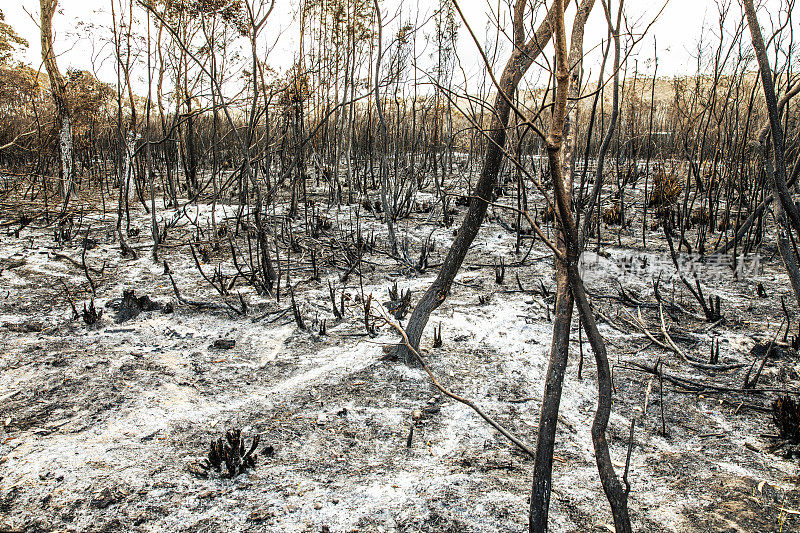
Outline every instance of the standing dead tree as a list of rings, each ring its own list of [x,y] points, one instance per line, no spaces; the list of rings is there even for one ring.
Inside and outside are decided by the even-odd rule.
[[[752,0],[742,0],[759,68],[769,119],[769,133],[772,138],[772,158],[770,159],[765,140],[766,136],[766,127],[763,135],[759,138],[768,175],[771,179],[772,194],[777,200],[773,207],[777,230],[778,247],[799,305],[800,305],[800,273],[797,255],[792,244],[792,228],[800,236],[800,211],[792,198],[787,185],[787,168],[785,159],[784,136],[781,120],[781,108],[788,99],[782,99],[780,104],[777,99],[773,75],[754,5]],[[787,96],[791,95],[793,91],[789,89]],[[794,87],[795,94],[798,88]]]
[[[60,174],[59,184],[63,200],[62,213],[66,211],[73,188],[74,169],[73,150],[73,141],[71,117],[67,101],[66,88],[66,81],[59,70],[53,48],[53,42],[52,19],[57,6],[58,0],[40,0],[41,20],[40,30],[42,59],[49,77],[52,95],[58,112],[59,136]]]
[[[627,506],[629,486],[624,487],[615,473],[606,438],[606,431],[610,415],[612,390],[610,368],[604,342],[599,332],[578,268],[580,249],[578,230],[571,206],[572,183],[571,174],[573,151],[576,136],[572,125],[576,123],[577,106],[567,116],[567,100],[576,100],[580,87],[580,64],[583,53],[583,29],[595,0],[584,0],[579,6],[573,22],[570,48],[568,53],[564,20],[565,6],[563,0],[556,0],[553,9],[556,90],[554,98],[551,127],[547,140],[547,150],[559,225],[559,252],[556,258],[557,298],[551,357],[546,382],[540,422],[531,498],[530,532],[547,531],[547,515],[551,485],[552,456],[561,390],[568,351],[573,300],[576,304],[583,327],[595,355],[598,383],[598,404],[591,431],[597,465],[604,492],[610,504],[616,531],[622,533],[632,532]]]
[[[374,5],[377,21],[377,49],[374,85],[374,97],[380,125],[379,129],[381,142],[380,149],[381,153],[380,174],[380,197],[389,236],[392,254],[397,255],[398,251],[397,240],[394,229],[393,214],[388,202],[387,195],[388,167],[387,157],[388,145],[387,127],[380,95],[380,71],[382,56],[383,21],[378,0],[374,0]]]

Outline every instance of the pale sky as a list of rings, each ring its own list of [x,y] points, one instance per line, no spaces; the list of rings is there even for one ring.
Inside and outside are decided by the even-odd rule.
[[[652,72],[653,40],[658,39],[658,75],[692,74],[697,64],[693,58],[704,27],[717,32],[717,3],[709,0],[670,0],[637,49],[637,57],[640,72]],[[102,42],[110,21],[110,0],[61,0],[53,24],[57,36],[55,46],[61,71],[71,68],[88,70],[96,73],[100,79],[111,82],[114,78],[113,62],[109,60],[111,48]],[[35,69],[41,63],[38,27],[39,5],[38,0],[0,0],[6,19],[30,45],[24,57]],[[485,40],[490,5],[507,4],[509,0],[462,0],[460,3],[471,26],[481,40]],[[637,31],[642,31],[651,22],[663,5],[663,1],[639,1],[629,0],[626,5],[629,23]],[[437,0],[424,0],[417,2],[397,0],[385,0],[381,3],[385,19],[390,18],[397,5],[402,5],[406,19],[413,15],[424,21],[432,12]],[[297,0],[276,0],[276,8],[265,34],[273,39],[292,24]],[[280,37],[278,45],[269,57],[269,62],[279,70],[291,64],[296,45],[295,32],[288,31]],[[470,72],[478,72],[483,66],[475,46],[463,25],[460,31],[458,48],[462,63]],[[588,22],[585,43],[587,49],[597,46],[606,35],[606,23],[599,0]],[[733,0],[729,25],[735,24],[739,17],[740,9],[737,1]],[[768,23],[766,8],[759,12],[763,26]],[[509,48],[507,44],[497,66],[501,68]],[[598,68],[596,62],[587,60],[586,69]],[[749,35],[745,34],[745,47],[750,47]]]

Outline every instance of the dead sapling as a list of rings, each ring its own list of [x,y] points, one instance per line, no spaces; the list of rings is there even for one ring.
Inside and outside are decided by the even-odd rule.
[[[371,318],[370,314],[370,310],[372,298],[372,293],[367,298],[364,305],[364,323],[367,334],[371,336],[377,335],[377,331],[374,320],[370,320]]]
[[[19,220],[20,227],[14,232],[15,238],[19,238],[19,232],[27,227],[31,223],[32,223],[34,219],[26,214],[22,213]]]
[[[545,285],[541,279],[540,280],[540,288],[539,293],[542,297],[542,298],[546,300],[550,300],[551,295],[548,289]]]
[[[333,313],[336,319],[341,319],[343,316],[343,306],[344,302],[342,298],[342,308],[341,312],[337,307],[336,298],[336,293],[329,280],[328,286],[329,284],[329,291],[332,307]]]
[[[773,338],[768,344],[764,343],[758,343],[752,348],[750,353],[755,356],[754,360],[746,374],[742,388],[747,389],[754,389],[756,386],[765,365],[770,356],[777,358],[781,356],[781,350],[775,344],[780,331],[783,326],[784,322],[781,323]],[[760,357],[761,362],[754,376],[751,378],[752,372]]]
[[[320,275],[317,263],[315,250],[312,247],[311,252],[311,256],[312,274],[311,281],[320,281]]]
[[[87,229],[86,237],[84,238],[83,243],[81,258],[81,262],[84,273],[88,281],[91,291],[93,300],[96,296],[96,285],[90,274],[89,269],[87,265],[86,258],[86,253],[88,246],[89,242],[89,233],[91,230],[91,224]]]
[[[714,297],[710,296],[708,298],[708,305],[707,320],[710,322],[718,321],[722,318],[721,311],[721,300],[719,296]]]
[[[495,275],[495,280],[498,285],[503,285],[505,276],[505,266],[504,259],[501,257],[498,264],[496,263],[494,267]]]
[[[304,330],[306,329],[303,319],[298,306],[296,302],[293,287],[292,289],[290,285],[290,296],[292,308],[293,313],[295,321],[299,329]]]
[[[227,293],[225,284],[223,279],[220,279],[216,282],[205,273],[192,245],[189,246],[189,247],[197,269],[202,276],[222,298],[225,306],[228,309],[235,315],[242,316],[246,316],[247,312],[247,305],[241,293],[237,293],[240,305],[239,309],[228,302],[225,297]],[[202,252],[202,247],[200,251]]]
[[[218,264],[213,273],[211,279],[212,283],[219,286],[220,291],[221,295],[225,295],[225,296],[229,294],[227,276],[223,273],[221,264]]]
[[[326,336],[327,332],[326,319],[322,319],[320,323],[319,324],[319,330],[318,335],[321,336]]]
[[[123,258],[130,258],[134,260],[137,259],[138,256],[134,249],[127,244],[122,233],[121,229],[117,231],[117,236],[119,241],[120,247],[120,253]]]
[[[781,304],[784,315],[786,322],[786,328],[784,334],[783,341],[785,345],[788,341],[788,334],[791,327],[791,316],[787,308],[784,296],[781,296]],[[794,341],[792,344],[794,348]]]
[[[420,273],[424,273],[428,267],[428,259],[429,247],[426,241],[421,248],[419,258],[415,266],[415,270]]]
[[[433,333],[434,340],[433,345],[434,348],[438,348],[443,346],[442,335],[442,324],[440,323],[438,327],[434,326]]]
[[[212,469],[220,473],[222,478],[233,478],[243,473],[248,469],[254,469],[257,457],[256,449],[260,440],[259,434],[254,436],[248,448],[239,428],[226,431],[225,438],[216,439],[211,441],[209,451],[206,458],[196,464],[199,468],[192,472],[201,477],[207,477]]]
[[[624,288],[619,280],[616,280],[618,285],[616,289],[618,294],[617,298],[620,303],[629,307],[636,307],[642,304],[639,299],[634,297]],[[655,293],[658,294],[658,285],[654,280]]]
[[[164,274],[169,277],[176,298],[178,302],[185,305],[189,305],[197,309],[219,309],[219,306],[213,303],[207,302],[202,302],[190,300],[185,298],[181,295],[167,262],[164,259]],[[165,312],[172,312],[172,304],[167,304],[164,309]]]
[[[316,215],[312,221],[311,232],[311,238],[318,238],[322,232],[329,230],[333,227],[332,223],[326,216]]]
[[[80,315],[78,311],[72,298],[68,288],[62,279],[61,282],[64,289],[65,297],[70,306],[73,313],[71,319],[73,320],[77,319]]]
[[[673,241],[672,232],[672,228],[670,224],[664,224],[663,230],[668,246],[673,265],[682,283],[700,305],[704,313],[707,322],[716,322],[722,319],[721,310],[721,302],[719,297],[714,298],[710,296],[706,299],[695,268],[688,269],[693,278],[694,284],[691,283],[684,274],[684,270],[679,263],[677,253]]]
[[[398,320],[402,320],[409,311],[411,302],[411,293],[410,288],[400,292],[398,288],[397,281],[388,290],[390,300],[384,303],[390,314]]]
[[[709,364],[719,364],[719,339],[715,337],[712,341],[710,351]]]
[[[82,267],[90,287],[92,295],[88,309],[84,301],[82,315],[84,323],[88,326],[93,326],[99,322],[102,316],[102,308],[99,312],[95,307],[96,287],[95,283],[90,274],[86,259],[86,253],[89,243],[89,233],[91,230],[91,224],[87,229],[86,236],[83,241],[83,246],[81,258]]]

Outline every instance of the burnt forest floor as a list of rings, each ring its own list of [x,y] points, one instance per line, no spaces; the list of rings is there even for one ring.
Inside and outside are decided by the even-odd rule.
[[[526,531],[532,462],[467,407],[440,395],[422,370],[391,359],[384,348],[398,341],[391,328],[381,323],[373,336],[365,333],[363,304],[371,293],[373,306],[384,305],[389,286],[411,290],[414,304],[433,279],[467,207],[459,206],[454,225],[445,229],[432,195],[418,193],[419,209],[396,228],[415,261],[426,242],[434,243],[427,270],[413,270],[388,256],[384,224],[358,204],[330,207],[319,191],[313,216],[329,221],[311,238],[302,213],[291,223],[298,250],[291,255],[291,284],[307,330],[297,328],[284,282],[279,303],[238,279],[226,301],[238,307],[237,291],[248,305],[246,317],[221,308],[204,309],[179,302],[162,263],[152,261],[149,215],[137,204],[127,242],[138,252],[138,259],[121,257],[112,198],[104,215],[96,197],[76,198],[69,240],[53,237],[59,226],[38,217],[22,228],[19,219],[40,205],[4,202],[0,240],[0,531]],[[707,295],[721,297],[723,321],[709,323],[665,262],[660,290],[669,333],[687,357],[707,362],[712,342],[719,342],[719,363],[744,365],[730,371],[701,370],[651,341],[636,325],[638,307],[649,333],[664,343],[651,273],[618,269],[632,253],[657,261],[667,248],[662,232],[646,227],[647,247],[642,246],[640,217],[629,228],[603,227],[601,253],[584,274],[613,363],[615,394],[608,439],[619,475],[624,467],[631,421],[636,422],[629,475],[631,516],[637,531],[799,531],[800,520],[797,461],[778,448],[769,408],[777,392],[692,392],[633,367],[663,362],[663,374],[728,388],[741,388],[752,362],[759,360],[785,319],[780,297],[784,297],[797,332],[797,309],[772,236],[758,248],[759,269],[736,280],[727,265],[708,267],[701,280]],[[515,254],[514,213],[490,207],[490,217],[481,230],[446,302],[432,316],[421,345],[433,372],[448,387],[473,401],[533,446],[549,352],[554,285],[552,253],[538,240],[525,239]],[[553,531],[608,531],[613,523],[598,478],[589,430],[597,402],[594,358],[584,335],[582,376],[577,318],[561,404],[550,518]],[[187,244],[193,241],[209,278],[218,265],[229,281],[235,273],[226,236],[218,250],[211,245],[210,218],[233,234],[238,205],[199,203],[175,212],[159,205],[158,220],[176,220],[161,251],[184,299],[222,306],[224,299],[199,274]],[[232,479],[197,476],[197,464],[213,440],[238,427],[247,440],[259,434],[256,467]],[[798,390],[798,357],[779,335],[755,387]],[[126,288],[172,309],[148,311],[118,324],[114,309]],[[353,232],[375,236],[376,246],[342,282]],[[91,301],[91,287],[83,267],[83,251],[102,318],[91,327],[72,313]],[[266,214],[274,237],[286,233],[285,205]],[[333,317],[328,283],[346,296],[344,318]],[[507,267],[503,285],[496,282],[494,265],[502,257]],[[433,348],[432,327],[441,325],[444,346]],[[314,248],[321,280],[313,281],[309,250]],[[642,196],[641,184],[629,187],[629,204]],[[214,347],[217,340],[236,341],[230,349]],[[318,334],[323,318],[328,334]]]

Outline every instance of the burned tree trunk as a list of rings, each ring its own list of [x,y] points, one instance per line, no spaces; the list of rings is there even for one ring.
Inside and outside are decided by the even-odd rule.
[[[381,163],[380,168],[380,198],[387,227],[392,254],[397,256],[398,252],[397,240],[394,228],[394,211],[388,202],[387,196],[388,166],[388,143],[387,128],[380,93],[380,72],[382,53],[383,23],[378,0],[374,0],[374,5],[377,21],[377,52],[375,69],[374,90],[375,103],[379,119],[379,129],[381,141],[380,150]]]
[[[55,12],[58,0],[40,0],[41,18],[41,50],[43,62],[48,73],[52,93],[58,113],[59,136],[60,176],[59,183],[63,200],[62,213],[66,210],[73,189],[74,165],[73,139],[71,117],[66,96],[66,82],[58,68],[53,47],[52,18]]]
[[[530,532],[547,531],[548,512],[552,481],[552,466],[558,415],[565,371],[568,359],[570,331],[573,313],[574,299],[570,286],[567,263],[564,258],[569,258],[563,225],[559,218],[557,245],[562,257],[557,257],[555,267],[557,290],[552,340],[538,433],[530,506]],[[564,190],[569,192],[565,195],[566,209],[571,212],[572,174],[577,133],[580,91],[582,72],[583,36],[585,24],[595,0],[584,0],[580,5],[573,24],[569,57],[563,69],[555,71],[558,84],[551,133],[548,144],[553,181],[560,180]],[[559,96],[564,100],[561,118],[555,115],[559,108]],[[568,114],[566,108],[567,93],[573,104]],[[556,52],[566,56],[566,43],[561,43],[562,48]],[[556,48],[561,44],[558,34],[555,39]],[[563,8],[555,4],[556,9],[562,9],[560,15],[563,23]],[[572,70],[568,72],[566,65],[571,66]],[[554,32],[558,31],[557,23]]]
[[[583,28],[595,0],[583,0],[574,19],[569,59],[567,55],[563,0],[557,0],[554,4],[555,13],[553,18],[556,64],[555,78],[557,82],[550,133],[547,139],[548,160],[553,180],[554,195],[563,246],[557,259],[558,300],[569,304],[569,313],[565,310],[556,317],[550,363],[544,396],[532,486],[529,528],[531,532],[547,531],[547,515],[551,485],[552,458],[561,388],[568,351],[572,298],[576,301],[581,321],[595,355],[598,381],[598,405],[591,432],[600,479],[606,496],[610,504],[616,532],[630,533],[631,527],[627,506],[628,487],[622,485],[614,470],[606,438],[606,431],[610,415],[612,391],[610,369],[604,342],[600,334],[577,267],[580,250],[577,225],[571,209],[571,176],[564,172],[570,170],[571,151],[569,146],[574,140],[574,132],[565,131],[565,126],[572,122],[567,120],[567,96],[577,96],[580,86],[580,60],[582,56]],[[574,67],[570,76],[569,65]]]
[[[498,93],[495,99],[490,127],[487,133],[488,140],[482,171],[474,189],[468,211],[436,278],[415,307],[406,329],[410,344],[417,349],[423,332],[431,313],[446,299],[454,279],[484,219],[492,192],[496,184],[502,161],[503,149],[507,133],[506,129],[511,109],[511,98],[519,83],[525,73],[550,39],[552,34],[552,7],[531,39],[525,42],[524,37],[523,17],[526,4],[526,0],[518,0],[514,7],[514,49],[497,84]],[[414,359],[404,345],[399,350],[408,364]]]
[[[788,189],[786,178],[787,170],[784,151],[784,143],[779,104],[777,100],[773,76],[757,17],[754,5],[752,0],[744,0],[743,3],[760,72],[769,118],[770,133],[772,137],[772,161],[769,161],[769,152],[762,138],[762,150],[773,190],[773,196],[778,199],[774,207],[774,214],[777,227],[777,244],[795,294],[795,298],[800,306],[800,272],[794,248],[790,242],[792,229],[800,234],[800,211],[794,202]]]

